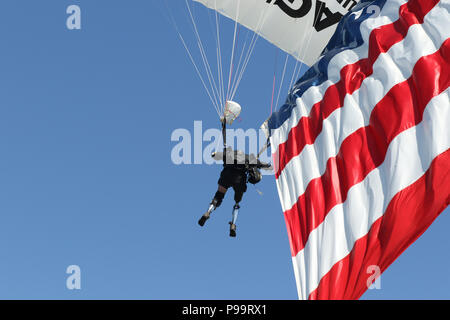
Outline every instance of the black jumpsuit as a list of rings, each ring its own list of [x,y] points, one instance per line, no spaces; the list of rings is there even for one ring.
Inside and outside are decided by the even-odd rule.
[[[224,167],[220,175],[218,182],[219,185],[227,189],[233,187],[235,193],[234,198],[235,202],[238,203],[242,200],[243,195],[247,189],[247,176],[250,165],[265,165],[258,160],[254,155],[248,155],[238,151],[234,151],[230,148],[227,148],[225,154],[224,152],[222,157],[224,163]],[[217,199],[220,205],[221,199]]]
[[[247,170],[244,168],[240,168],[237,166],[230,165],[226,165],[222,171],[219,178],[218,183],[221,186],[227,188],[233,187],[235,193],[234,198],[235,202],[238,203],[242,200],[243,195],[247,189]]]

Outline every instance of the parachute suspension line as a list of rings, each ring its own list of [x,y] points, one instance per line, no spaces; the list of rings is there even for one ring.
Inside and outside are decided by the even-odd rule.
[[[234,82],[235,84],[234,78],[235,80],[236,76],[232,77],[228,80],[232,80],[233,81],[229,81],[227,91],[229,91],[227,94],[227,101],[230,100],[232,101],[234,97],[230,98],[230,94],[232,91],[233,87],[232,87]],[[234,61],[235,59],[233,57],[232,63],[230,67],[231,68],[231,72],[230,75],[234,75],[233,74],[236,69],[236,74],[239,69],[237,67],[235,70],[235,65]],[[237,32],[237,41],[239,41],[240,29],[241,31],[240,25]],[[239,68],[239,64],[238,62],[238,66]]]
[[[278,49],[276,52],[274,67],[273,80],[272,96],[271,99],[270,111],[270,115],[272,115],[273,111],[274,94],[275,92],[276,77],[277,65],[278,53]]]
[[[220,41],[220,35],[219,20],[217,12],[217,0],[215,0],[215,5],[214,10],[208,10],[208,15],[211,27],[210,32],[211,30],[212,35],[215,40],[216,49],[217,75],[218,93],[219,109],[221,112],[224,101],[223,79],[222,72],[222,57]],[[214,13],[214,24],[212,15],[213,15]],[[212,14],[211,11],[215,11]]]
[[[218,95],[219,109],[221,110],[223,99],[223,94],[221,76],[221,60],[220,37],[220,33],[218,27],[217,14],[215,14],[214,20],[214,24],[213,21],[213,16],[212,18],[213,13],[210,12],[214,10],[207,10],[208,12],[208,16],[211,28],[210,29],[212,35],[215,41],[216,48],[217,72]]]
[[[219,101],[217,100],[218,92],[217,86],[213,76],[209,62],[199,33],[198,30],[197,25],[194,18],[189,3],[188,5],[188,0],[185,0],[186,6],[188,10],[191,22],[194,29],[194,35],[195,33],[197,39],[197,43],[206,73],[211,87],[214,99],[216,103],[216,107],[219,111],[220,113]]]
[[[232,91],[230,100],[232,100],[234,97],[236,93],[238,87],[242,79],[244,73],[250,60],[258,39],[260,31],[265,21],[267,10],[267,6],[266,8],[261,14],[258,20],[257,28],[255,30],[252,37],[244,62],[240,71],[238,75],[237,76],[237,80],[234,87]]]
[[[216,55],[217,59],[218,77],[220,96],[220,114],[222,114],[224,110],[225,100],[224,84],[223,77],[222,56],[221,50],[220,37],[219,17],[217,11],[217,0],[215,0],[215,10],[216,32]]]
[[[295,66],[293,71],[292,74],[289,84],[288,88],[288,92],[290,91],[295,80],[295,74],[296,76],[298,66],[300,62],[300,58],[301,57],[297,56]],[[306,37],[306,31],[305,33],[304,31],[303,36],[299,42],[298,49],[300,51],[302,51],[301,45],[304,41]]]
[[[266,8],[261,14],[258,20],[257,28],[255,30],[253,34],[250,46],[245,59],[244,58],[244,63],[242,68],[238,79],[233,92],[232,96],[233,98],[241,81],[243,77],[245,71],[248,65],[253,52],[257,42],[260,36],[259,34],[261,29],[264,24],[265,20],[267,16],[266,14],[268,11],[267,6]]]
[[[236,43],[236,38],[238,22],[239,14],[240,0],[238,0],[237,6],[236,9],[236,14],[234,30],[233,39],[232,51],[231,55],[230,66],[228,83],[227,90],[227,100],[229,100],[231,81],[231,80],[233,69],[234,55]]]
[[[307,42],[306,46],[302,49],[303,52],[302,56],[300,60],[303,61],[306,54],[306,51],[312,38],[313,30],[311,29],[308,33],[309,36]],[[297,70],[297,64],[296,62],[296,66],[294,70],[293,77],[294,75],[296,80],[300,74],[302,68],[302,64],[297,72],[296,68]],[[321,1],[317,12],[321,12],[322,7],[324,3],[322,2]],[[319,15],[317,15],[314,20],[313,23],[313,27],[315,26],[319,17]],[[291,83],[289,87],[290,89],[294,83],[292,79],[291,78]],[[297,58],[297,63],[299,61]]]
[[[178,32],[183,45],[186,50],[191,61],[194,66],[199,77],[211,101],[218,115],[220,116],[220,111],[216,101],[212,96],[212,95],[207,87],[207,86],[192,56],[181,34]]]
[[[296,72],[298,65],[299,61],[297,57],[297,61],[296,61],[294,69],[292,73],[291,79],[289,83],[288,91],[290,91],[292,87],[295,77]]]
[[[205,50],[200,35],[198,31],[197,25],[190,7],[188,4],[187,0],[186,1],[186,6],[188,10],[193,28],[194,29],[194,33],[197,39],[197,43],[201,57],[202,57],[203,64],[211,87],[214,94],[214,96],[217,106],[218,109],[219,107],[219,102],[217,99],[217,86],[215,82]]]
[[[241,80],[244,72],[248,64],[248,62],[253,51],[257,38],[257,37],[256,33],[254,33],[251,40],[244,59],[240,70],[236,72],[236,75],[232,90],[231,99],[231,101],[234,97]]]
[[[176,23],[172,13],[170,9],[167,4],[167,0],[165,0],[165,4],[172,24],[173,25],[178,36],[181,41],[184,48],[189,58],[195,69],[208,96],[218,115],[220,116],[220,112],[218,108],[217,104],[206,84],[204,79],[194,59],[191,52],[186,44],[186,43]]]
[[[231,101],[234,97],[236,93],[238,87],[240,83],[251,56],[256,43],[257,37],[256,33],[254,33],[251,40],[248,50],[246,54],[240,71],[236,73],[236,80],[234,83],[234,88],[232,88],[231,99]]]
[[[270,112],[270,116],[272,115],[273,111],[273,107],[274,95],[275,89],[276,75],[274,71],[273,80],[272,96],[271,99]]]
[[[249,30],[247,30],[246,35],[243,46],[241,50],[240,56],[239,59],[237,66],[235,70],[236,70],[235,74],[239,74],[242,66],[244,54],[246,51],[247,46],[248,42],[249,35],[251,31]],[[231,90],[233,93],[237,80],[238,77],[237,77],[236,75],[233,79],[232,85],[231,86],[232,90]],[[234,95],[233,96],[234,98]]]
[[[309,36],[305,49],[306,48],[308,48],[312,38],[313,31],[311,30],[310,29]],[[319,9],[318,7],[318,12],[321,12],[324,2],[320,2]],[[303,66],[303,64],[302,64],[299,69],[297,75],[296,73],[296,78],[298,78],[300,74],[301,70]],[[319,15],[316,16],[313,25],[314,28],[317,22],[318,17],[319,19]],[[303,54],[301,60],[303,61],[306,54],[306,50],[303,50]]]
[[[278,105],[281,91],[285,76],[286,72],[287,64],[289,56],[288,52],[287,54],[286,52],[286,56],[284,65],[281,79],[278,91],[275,107],[275,110],[277,110]]]
[[[295,75],[295,79],[298,79],[300,75],[301,71],[303,67],[303,64],[301,64],[297,71]],[[309,32],[309,36],[307,40],[306,47],[304,48],[308,48],[312,38],[312,30]],[[302,61],[303,61],[306,54],[306,50],[303,50],[303,54],[301,60]],[[315,26],[318,18],[318,16],[317,16],[314,21],[313,26]],[[323,4],[321,1],[318,11],[319,9],[319,13]]]

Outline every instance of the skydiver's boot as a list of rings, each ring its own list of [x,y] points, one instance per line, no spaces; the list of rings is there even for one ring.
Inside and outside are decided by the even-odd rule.
[[[233,221],[229,222],[230,226],[230,237],[236,237],[236,224],[235,224],[237,219],[240,206],[236,203],[233,208],[232,219],[232,220]]]
[[[199,219],[198,224],[202,227],[205,223],[210,217],[211,212],[215,210],[220,204],[221,200],[220,203],[215,197],[210,204],[210,205],[206,213]]]

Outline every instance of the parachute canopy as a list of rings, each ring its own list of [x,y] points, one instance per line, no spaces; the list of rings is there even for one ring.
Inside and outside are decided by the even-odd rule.
[[[357,4],[357,0],[326,0],[322,1],[316,0],[194,0],[208,7],[237,22],[260,35],[267,40],[288,53],[301,62],[311,66],[317,59],[333,34],[340,19]]]

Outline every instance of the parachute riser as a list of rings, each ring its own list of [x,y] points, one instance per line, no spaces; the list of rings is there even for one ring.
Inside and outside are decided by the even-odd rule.
[[[226,137],[226,121],[225,117],[222,121],[222,127],[223,145],[223,160],[225,166],[226,160],[226,150],[227,146]]]

